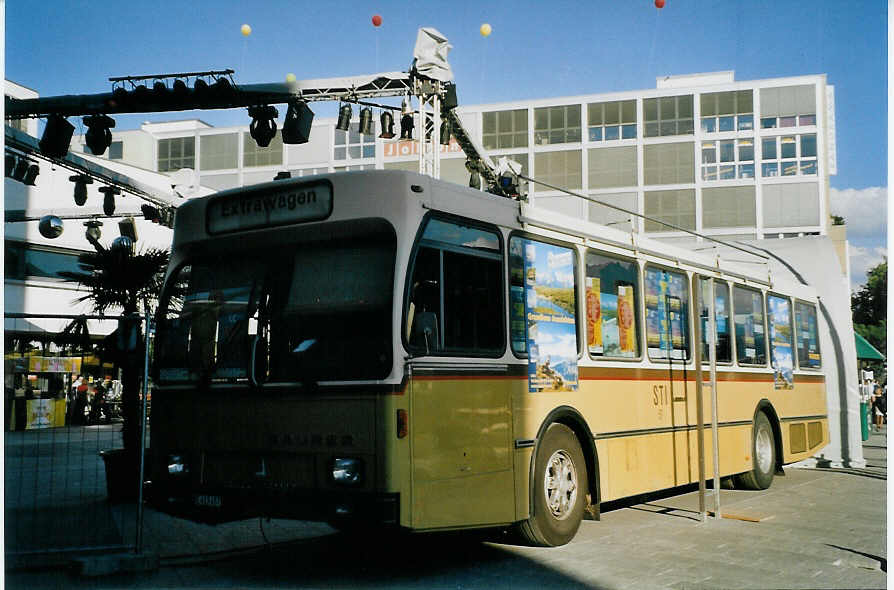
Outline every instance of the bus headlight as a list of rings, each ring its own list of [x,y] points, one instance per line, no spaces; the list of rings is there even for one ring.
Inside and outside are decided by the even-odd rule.
[[[352,486],[359,485],[363,479],[363,460],[356,458],[335,458],[332,467],[332,478],[335,483],[342,485],[348,485]]]
[[[189,466],[184,455],[178,454],[172,454],[168,456],[168,474],[171,476],[183,476],[189,473]]]

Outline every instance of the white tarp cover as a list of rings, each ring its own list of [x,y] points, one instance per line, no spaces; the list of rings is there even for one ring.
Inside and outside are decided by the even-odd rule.
[[[422,76],[443,82],[453,81],[454,77],[450,66],[447,60],[447,54],[452,47],[448,42],[446,37],[434,28],[426,27],[419,29],[414,50],[415,65],[418,73]]]
[[[847,278],[841,271],[834,243],[827,236],[804,236],[806,237],[772,240],[757,240],[746,242],[772,254],[771,269],[775,277],[779,273],[801,278],[815,289],[819,299],[818,319],[823,372],[826,380],[828,416],[831,443],[816,456],[820,464],[835,467],[861,468],[866,466],[862,451],[856,351],[850,303],[850,292]]]

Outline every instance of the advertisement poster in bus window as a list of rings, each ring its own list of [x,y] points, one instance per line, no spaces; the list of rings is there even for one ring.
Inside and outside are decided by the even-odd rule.
[[[588,349],[591,354],[603,354],[602,309],[600,298],[600,292],[601,282],[600,278],[586,277],[586,300],[588,323]]]
[[[821,367],[819,349],[817,341],[818,336],[816,315],[813,309],[798,303],[796,309],[797,322],[799,326],[800,338],[800,345],[807,355],[799,355],[799,363],[802,368],[817,368]]]
[[[788,301],[778,297],[768,296],[768,301],[770,322],[771,360],[774,373],[774,389],[793,389],[793,360],[791,322],[791,314]]]
[[[618,356],[627,357],[632,357],[636,356],[636,346],[634,292],[634,287],[631,285],[618,285],[617,304],[617,321],[619,333],[619,351]]]
[[[525,314],[527,321],[527,345],[529,356],[529,392],[571,391],[576,390],[578,382],[577,351],[577,341],[575,319],[574,270],[573,252],[569,249],[542,243],[528,241],[524,244]]]
[[[684,351],[682,295],[684,291],[683,276],[658,269],[647,269],[645,278],[646,284],[646,314],[647,342],[650,356],[654,358],[668,358],[670,350],[670,358],[682,359]]]

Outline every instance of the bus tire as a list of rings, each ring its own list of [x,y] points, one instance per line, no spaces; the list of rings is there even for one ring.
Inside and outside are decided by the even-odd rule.
[[[518,530],[525,542],[534,546],[559,546],[568,543],[575,535],[581,523],[587,499],[587,472],[586,463],[579,443],[572,430],[563,424],[553,423],[546,431],[537,449],[535,463],[534,476],[531,482],[533,502],[532,513],[528,520],[519,523]]]
[[[773,432],[770,422],[766,414],[762,411],[755,416],[752,434],[752,460],[753,466],[752,470],[736,476],[736,484],[742,488],[754,490],[763,490],[770,487],[776,470],[776,450]]]

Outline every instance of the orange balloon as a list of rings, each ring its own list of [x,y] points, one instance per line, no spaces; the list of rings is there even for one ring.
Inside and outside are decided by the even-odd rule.
[[[372,16],[372,24],[376,27],[382,26],[381,25],[383,20],[381,16],[377,14]]]

